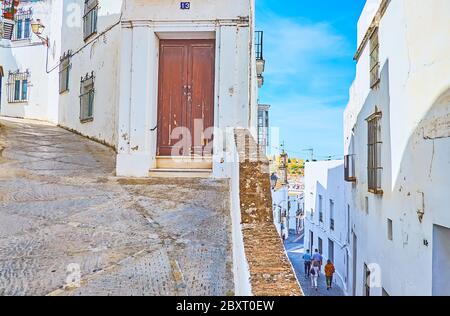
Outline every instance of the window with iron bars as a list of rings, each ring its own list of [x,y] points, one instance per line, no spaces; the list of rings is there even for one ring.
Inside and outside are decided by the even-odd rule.
[[[12,40],[18,41],[19,40],[23,40],[30,39],[31,37],[31,30],[32,12],[31,8],[26,10],[21,10],[14,16],[15,26],[12,38]]]
[[[86,74],[86,76],[81,78],[80,97],[80,121],[84,123],[84,122],[88,122],[93,120],[93,115],[94,97],[95,93],[94,84],[94,74],[93,72],[90,74]]]
[[[376,28],[373,32],[371,37],[370,40],[370,86],[371,88],[375,88],[380,81],[379,72],[380,65],[379,58],[379,43],[378,28]]]
[[[319,222],[322,223],[323,223],[324,219],[323,218],[323,199],[322,195],[319,195]]]
[[[84,13],[83,19],[84,39],[86,40],[92,35],[96,33],[97,33],[97,28],[98,6],[98,0],[85,0]]]
[[[330,230],[333,231],[334,231],[335,227],[334,212],[334,201],[332,200],[330,200]]]
[[[377,111],[367,119],[368,127],[368,188],[369,192],[376,194],[383,194],[381,183],[382,173],[383,169],[381,165],[381,148],[382,144],[381,137],[381,119],[382,113]]]
[[[30,75],[28,70],[24,72],[19,72],[19,70],[15,72],[9,72],[7,85],[8,95],[8,103],[19,103],[28,101],[29,91],[29,79]]]
[[[70,52],[67,52],[69,53],[63,55],[60,59],[59,74],[59,92],[60,94],[69,90],[69,82],[71,65],[70,60]]]

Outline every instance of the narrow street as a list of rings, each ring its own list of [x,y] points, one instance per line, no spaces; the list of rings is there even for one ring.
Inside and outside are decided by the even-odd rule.
[[[0,296],[25,295],[224,295],[233,294],[234,286],[232,268],[229,197],[228,181],[204,179],[172,179],[166,178],[142,180],[118,178],[114,175],[115,153],[109,148],[54,126],[33,121],[1,118],[0,123]]]
[[[290,235],[285,244],[286,249],[290,260],[294,268],[295,272],[304,292],[305,296],[344,296],[343,292],[335,283],[331,290],[327,290],[326,281],[325,277],[322,271],[320,276],[318,280],[318,291],[312,288],[310,279],[305,277],[304,268],[304,261],[302,258],[304,253],[303,238],[299,240],[297,235]]]

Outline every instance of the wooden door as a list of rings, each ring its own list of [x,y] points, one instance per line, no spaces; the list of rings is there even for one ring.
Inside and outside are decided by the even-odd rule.
[[[158,156],[208,156],[212,154],[212,129],[214,125],[214,110],[215,44],[214,40],[161,40],[160,46],[158,117]]]

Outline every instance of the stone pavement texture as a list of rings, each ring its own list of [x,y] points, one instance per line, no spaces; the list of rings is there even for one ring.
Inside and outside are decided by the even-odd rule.
[[[119,179],[114,176],[115,153],[109,148],[51,125],[22,120],[0,119],[0,295],[224,295],[232,295],[234,289],[232,269],[229,186],[227,181],[203,179],[157,179],[141,180]]]
[[[321,274],[318,280],[318,291],[312,288],[311,281],[310,279],[305,277],[304,268],[304,260],[302,259],[304,252],[303,243],[303,239],[297,241],[298,236],[291,234],[289,238],[286,240],[285,245],[289,258],[293,266],[298,279],[301,284],[305,296],[344,296],[343,291],[334,283],[332,290],[327,290],[326,281],[322,268]]]

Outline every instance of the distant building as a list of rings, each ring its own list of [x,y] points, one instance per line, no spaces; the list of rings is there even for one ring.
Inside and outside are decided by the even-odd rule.
[[[289,189],[288,196],[288,207],[289,209],[288,228],[290,231],[294,231],[296,235],[303,235],[304,231],[304,198],[303,193],[296,192]]]
[[[325,263],[328,259],[334,263],[336,270],[334,281],[348,294],[349,282],[349,274],[350,250],[348,242],[350,237],[349,215],[346,207],[345,186],[350,185],[345,182],[343,177],[344,169],[344,161],[339,160],[335,161],[327,161],[307,162],[305,168],[305,232],[304,247],[312,252],[316,249],[323,255]]]

